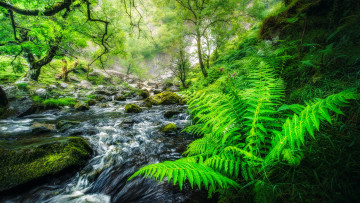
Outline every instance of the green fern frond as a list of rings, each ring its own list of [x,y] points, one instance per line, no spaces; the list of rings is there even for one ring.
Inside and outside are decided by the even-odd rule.
[[[167,177],[169,183],[173,179],[173,184],[179,183],[180,190],[182,188],[184,183],[187,178],[192,188],[196,184],[200,190],[203,185],[209,192],[216,191],[217,188],[224,189],[230,187],[240,187],[237,183],[231,179],[213,170],[212,168],[200,163],[189,162],[185,160],[180,159],[175,161],[167,161],[160,163],[149,165],[141,168],[128,179],[128,181],[132,179],[137,176],[143,176],[156,179],[160,182],[166,177]]]
[[[319,131],[320,123],[325,120],[331,124],[332,123],[332,119],[329,113],[331,111],[337,114],[343,114],[339,107],[343,106],[348,103],[348,100],[356,99],[359,96],[353,91],[345,91],[340,93],[329,96],[325,99],[320,99],[314,102],[308,102],[308,104],[302,112],[298,115],[295,114],[291,120],[289,117],[283,125],[281,133],[277,133],[274,140],[273,149],[266,158],[266,162],[269,163],[274,160],[278,159],[284,148],[291,150],[286,152],[287,156],[282,157],[291,162],[287,157],[294,157],[288,153],[292,152],[299,151],[301,146],[304,145],[305,136],[306,132],[310,134],[315,140],[315,130]]]
[[[216,155],[209,158],[205,161],[205,165],[207,165],[214,169],[227,175],[238,177],[241,161],[240,157],[235,155],[231,153],[221,153],[220,155]]]

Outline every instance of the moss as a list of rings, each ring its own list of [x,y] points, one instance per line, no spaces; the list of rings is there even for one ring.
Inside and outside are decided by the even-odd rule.
[[[134,104],[126,104],[125,108],[125,112],[128,113],[138,113],[142,112],[142,110],[138,105]]]
[[[259,35],[261,39],[271,39],[278,35],[285,35],[292,31],[298,38],[298,34],[302,32],[303,26],[303,19],[299,25],[299,19],[301,19],[301,16],[313,8],[318,6],[321,1],[319,0],[316,1],[312,0],[294,0],[281,12],[276,15],[267,17],[263,22],[260,31]]]
[[[85,96],[90,99],[97,99],[97,96],[95,95],[90,94],[90,95]]]
[[[74,106],[75,109],[80,110],[89,110],[90,109],[88,104],[82,101],[78,101],[80,102],[77,102]]]
[[[172,123],[171,123],[164,125],[160,130],[161,132],[168,133],[176,132],[177,131],[177,127],[176,124]]]
[[[161,105],[178,104],[180,101],[181,97],[179,96],[175,93],[167,91],[166,91],[159,94],[149,97],[146,101],[150,101],[153,105]]]
[[[18,83],[17,86],[18,88],[25,91],[28,90],[28,84],[26,83]]]
[[[55,108],[63,106],[71,106],[71,107],[75,106],[76,102],[76,99],[74,98],[62,98],[58,99],[48,99],[43,101],[42,104],[46,107],[48,107]]]
[[[44,177],[57,174],[67,169],[83,166],[89,157],[92,151],[88,143],[84,139],[77,137],[69,137],[67,138],[39,138],[31,140],[13,141],[0,141],[0,191],[4,191],[25,183]]]

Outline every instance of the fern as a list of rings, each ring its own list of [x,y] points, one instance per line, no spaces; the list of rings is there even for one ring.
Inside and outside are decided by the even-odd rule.
[[[181,189],[187,178],[192,188],[195,184],[200,188],[204,185],[210,194],[219,189],[222,190],[229,187],[239,187],[235,180],[242,178],[252,184],[262,179],[266,179],[268,169],[282,160],[286,160],[290,166],[299,164],[303,156],[301,148],[305,143],[307,133],[315,139],[315,132],[319,131],[321,122],[326,121],[331,124],[332,118],[330,113],[343,114],[339,107],[345,106],[348,100],[356,99],[358,95],[353,91],[347,91],[332,95],[324,99],[319,99],[309,102],[305,106],[299,104],[283,105],[284,95],[284,86],[282,80],[276,75],[271,67],[258,57],[246,57],[241,60],[236,61],[238,65],[243,66],[243,71],[247,73],[244,82],[234,84],[242,84],[243,86],[231,91],[224,93],[222,88],[214,89],[212,85],[207,89],[188,94],[189,99],[188,104],[195,124],[186,128],[185,132],[204,136],[192,142],[184,153],[188,157],[175,161],[167,161],[143,167],[129,179],[142,175],[162,181],[167,176],[169,183],[172,178],[174,184],[178,183]]]
[[[281,154],[283,149],[287,149],[286,155],[282,157],[292,165],[293,162],[291,153],[293,153],[300,150],[300,147],[304,144],[306,132],[310,134],[315,140],[315,130],[319,131],[321,121],[326,121],[332,125],[332,119],[329,113],[331,111],[337,114],[344,114],[338,107],[343,106],[348,103],[348,100],[355,99],[358,97],[354,91],[345,91],[340,93],[336,94],[330,96],[325,99],[319,99],[314,102],[309,102],[306,107],[302,106],[298,106],[298,109],[304,109],[298,114],[294,114],[293,119],[288,118],[282,127],[282,131],[277,133],[274,140],[272,150],[266,158],[266,163],[276,160]]]
[[[216,189],[224,189],[230,186],[235,187],[240,187],[237,183],[231,179],[226,177],[215,171],[212,168],[205,165],[194,162],[194,160],[189,161],[189,159],[181,159],[174,161],[167,161],[160,163],[149,165],[142,168],[132,175],[129,179],[130,180],[137,176],[143,175],[147,177],[153,178],[161,182],[166,176],[169,182],[173,179],[173,184],[179,183],[180,190],[187,178],[192,188],[196,184],[200,190],[203,185],[208,191],[216,191]]]

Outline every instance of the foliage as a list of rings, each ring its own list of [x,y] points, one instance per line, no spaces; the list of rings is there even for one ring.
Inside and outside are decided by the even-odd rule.
[[[184,130],[190,133],[204,136],[192,142],[185,153],[187,157],[177,161],[155,164],[143,167],[130,178],[140,175],[152,177],[161,181],[164,177],[172,178],[175,185],[178,181],[181,188],[187,178],[192,185],[195,179],[187,173],[202,174],[207,167],[211,168],[215,174],[205,176],[212,179],[215,185],[209,188],[209,195],[219,187],[221,192],[225,191],[222,187],[237,186],[223,177],[238,181],[243,178],[248,184],[254,184],[259,192],[259,186],[266,182],[273,168],[285,162],[290,166],[297,166],[303,158],[303,147],[308,134],[315,140],[316,132],[320,130],[320,126],[326,121],[332,125],[334,119],[331,114],[344,114],[339,108],[345,106],[349,100],[358,99],[359,95],[353,90],[345,91],[329,96],[324,99],[317,99],[307,102],[303,105],[298,104],[284,105],[284,88],[283,81],[276,74],[273,67],[278,66],[277,62],[267,62],[267,57],[261,58],[267,55],[267,44],[259,46],[260,51],[250,54],[238,61],[239,69],[245,73],[245,77],[227,76],[220,77],[217,81],[224,79],[231,81],[229,90],[218,86],[211,85],[203,90],[189,94],[189,105],[190,111],[196,123]],[[203,184],[208,185],[208,179],[200,177],[198,188]]]
[[[43,104],[47,107],[53,107],[57,108],[55,107],[70,106],[74,106],[76,103],[76,99],[74,98],[61,98],[57,99],[49,99],[42,101],[42,105]]]

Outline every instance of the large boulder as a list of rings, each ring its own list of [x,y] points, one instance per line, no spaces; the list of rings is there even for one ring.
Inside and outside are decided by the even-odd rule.
[[[138,113],[142,112],[142,110],[138,105],[134,104],[126,104],[125,108],[125,112],[128,113]]]
[[[83,80],[80,82],[80,86],[85,89],[92,89],[92,85],[89,81]]]
[[[15,86],[11,86],[13,85],[5,87],[3,89],[7,96],[7,99],[10,100],[16,99],[19,95],[19,91],[17,87]]]
[[[35,95],[45,98],[47,94],[47,90],[43,88],[38,88],[40,89],[35,90]]]
[[[60,86],[62,89],[66,89],[70,86],[66,83],[61,83]]]
[[[76,103],[74,107],[76,109],[81,111],[85,110],[89,110],[90,109],[88,104],[82,101],[80,101]]]
[[[166,105],[175,104],[179,104],[181,100],[181,97],[175,93],[167,91],[166,91],[159,94],[152,96],[145,100],[151,101],[150,102],[154,105]]]
[[[64,171],[71,170],[84,166],[91,155],[92,150],[87,142],[83,138],[75,137],[63,137],[59,138],[34,138],[30,140],[13,141],[8,141],[0,140],[0,192],[2,192],[15,187],[50,176],[54,176]]]

